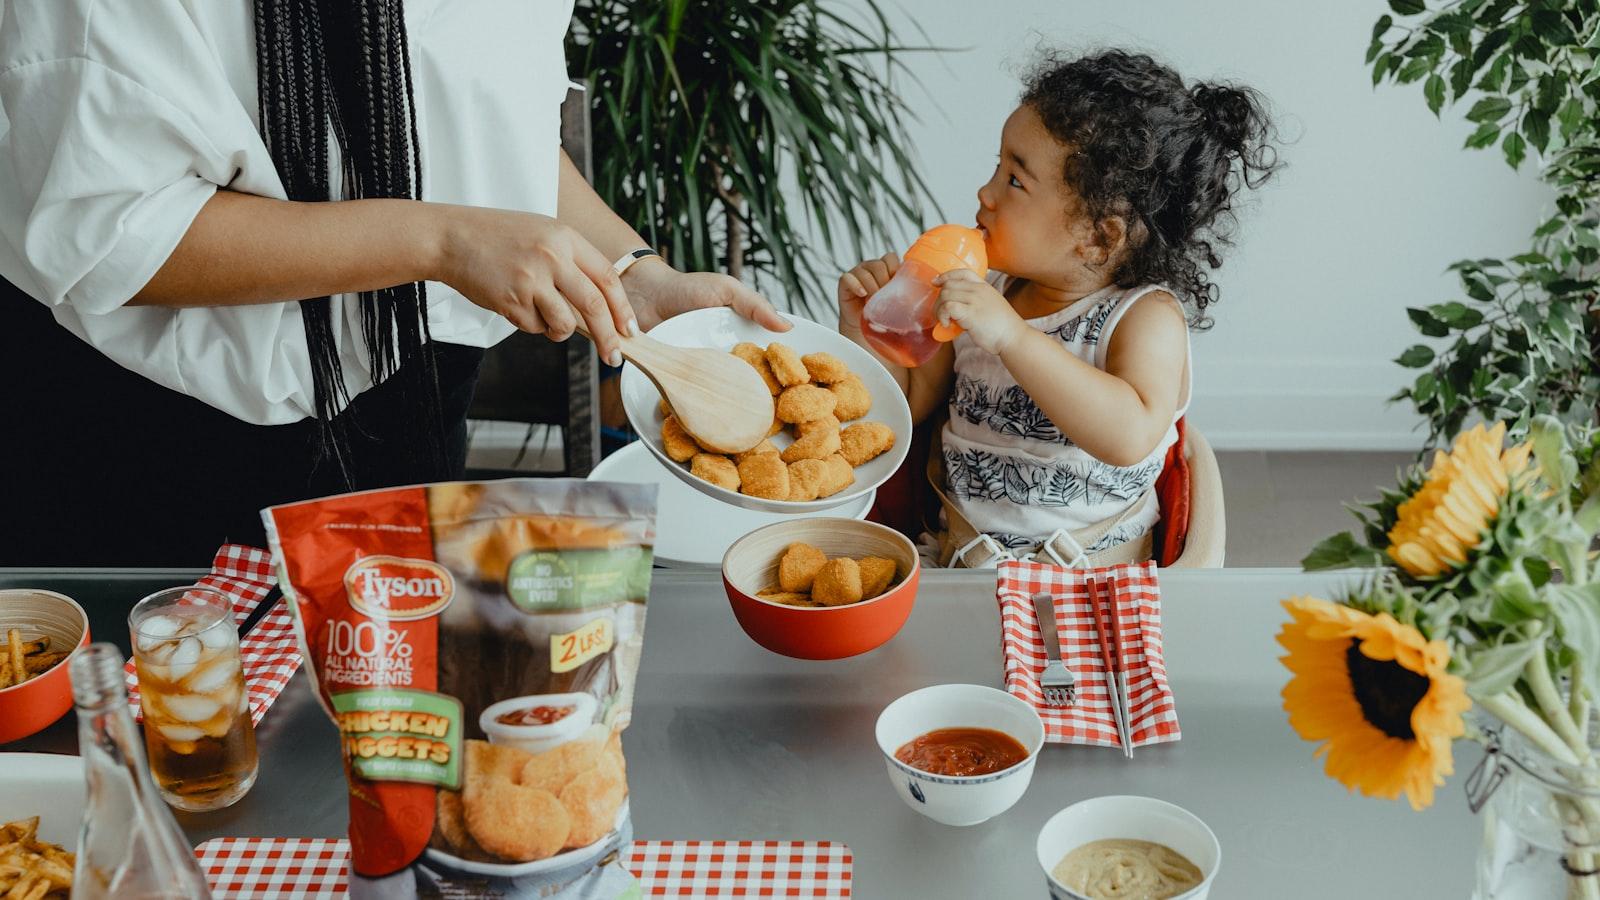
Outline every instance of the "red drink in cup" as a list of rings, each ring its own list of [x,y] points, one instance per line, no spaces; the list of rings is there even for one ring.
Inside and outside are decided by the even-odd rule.
[[[867,303],[862,312],[862,332],[869,345],[882,356],[902,366],[915,367],[924,363],[936,353],[940,344],[954,339],[961,332],[958,326],[940,326],[934,312],[941,289],[932,282],[938,275],[960,268],[969,268],[981,276],[987,275],[987,256],[982,233],[976,229],[946,224],[928,230],[908,249],[896,274]]]

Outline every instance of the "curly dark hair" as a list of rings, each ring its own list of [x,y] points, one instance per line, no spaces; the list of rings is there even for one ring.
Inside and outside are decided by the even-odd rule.
[[[1219,290],[1207,274],[1221,265],[1220,250],[1230,243],[1236,199],[1242,187],[1259,188],[1281,166],[1261,95],[1247,87],[1217,83],[1186,84],[1177,72],[1145,55],[1115,49],[1073,59],[1047,58],[1026,78],[1022,103],[1035,111],[1048,131],[1069,147],[1064,180],[1081,197],[1097,226],[1111,215],[1127,220],[1128,247],[1111,277],[1121,288],[1154,282],[1171,286],[1188,309],[1191,326],[1202,331],[1212,324],[1206,310],[1219,299]]]

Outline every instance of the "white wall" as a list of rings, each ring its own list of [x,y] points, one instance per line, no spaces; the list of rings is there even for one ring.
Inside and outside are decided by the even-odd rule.
[[[936,198],[950,220],[968,223],[976,207],[975,192],[994,164],[1000,126],[1016,103],[1019,69],[1026,67],[1041,35],[1049,45],[1083,49],[1112,45],[1149,51],[1189,78],[1227,78],[1253,85],[1272,100],[1284,133],[1295,141],[1283,153],[1290,165],[1243,216],[1238,242],[1216,279],[1223,290],[1213,331],[1196,337],[1196,395],[1191,418],[1220,448],[1410,448],[1419,445],[1418,419],[1405,404],[1387,407],[1383,401],[1409,379],[1390,359],[1416,340],[1403,309],[1456,296],[1445,267],[1457,258],[1520,253],[1549,203],[1529,164],[1514,174],[1494,152],[1465,151],[1464,105],[1436,120],[1425,107],[1419,85],[1373,87],[1362,59],[1373,22],[1387,7],[1377,0],[988,0],[885,0],[900,16],[912,13],[934,44],[972,48],[964,52],[907,58],[944,115],[928,114],[911,131]],[[909,85],[905,92],[918,105],[927,99]],[[914,28],[899,27],[903,40],[917,40]]]

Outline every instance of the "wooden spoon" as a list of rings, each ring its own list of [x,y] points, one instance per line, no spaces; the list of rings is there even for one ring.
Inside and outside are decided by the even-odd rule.
[[[751,365],[727,351],[704,348],[689,348],[670,345],[643,334],[630,337],[619,335],[621,355],[640,369],[656,385],[680,423],[705,449],[723,453],[739,453],[753,448],[768,436],[775,416],[773,398],[760,374]]]

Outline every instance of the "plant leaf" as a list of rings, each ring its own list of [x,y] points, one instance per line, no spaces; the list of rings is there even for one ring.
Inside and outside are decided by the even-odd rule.
[[[1415,15],[1424,12],[1426,9],[1425,3],[1421,0],[1389,0],[1389,6],[1396,14],[1404,16]]]
[[[1489,96],[1480,99],[1472,106],[1466,116],[1469,121],[1482,123],[1496,122],[1507,114],[1511,108],[1511,103],[1507,98],[1499,96]]]
[[[1508,131],[1501,145],[1504,156],[1508,164],[1514,169],[1518,168],[1525,157],[1526,149],[1526,142],[1519,132]]]
[[[1564,644],[1581,660],[1586,682],[1591,685],[1600,684],[1600,584],[1592,583],[1579,586],[1562,583],[1546,585],[1543,592],[1556,624],[1556,633]]]
[[[1427,79],[1424,86],[1424,93],[1428,108],[1438,117],[1445,99],[1446,87],[1444,78],[1437,73],[1433,73]]]
[[[1543,651],[1544,642],[1541,638],[1527,641],[1518,641],[1468,650],[1466,654],[1468,666],[1465,676],[1470,694],[1481,697],[1495,695],[1511,688],[1521,676],[1523,669],[1536,653]]]
[[[1418,344],[1410,347],[1395,360],[1399,365],[1409,368],[1421,368],[1432,362],[1435,355],[1433,350],[1426,345]]]
[[[1301,563],[1305,571],[1317,571],[1348,568],[1371,568],[1382,564],[1384,557],[1378,551],[1358,543],[1353,535],[1347,531],[1325,539],[1317,544]]]

